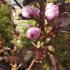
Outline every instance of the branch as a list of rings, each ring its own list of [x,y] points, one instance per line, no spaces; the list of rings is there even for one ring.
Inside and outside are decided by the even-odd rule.
[[[44,21],[45,17],[45,0],[39,0],[40,10],[40,16],[39,23],[39,27],[41,27],[41,29],[44,33],[45,30],[44,29],[45,19]]]
[[[19,7],[22,8],[22,7],[18,2],[17,0],[14,0]]]
[[[37,46],[32,40],[31,43],[34,44],[32,45],[36,47]]]
[[[49,53],[48,54],[51,61],[51,66],[52,64],[51,69],[52,70],[57,70],[57,63],[54,55],[53,55]]]
[[[25,70],[30,70],[33,65],[35,61],[35,59],[33,59],[29,67],[27,67],[29,68]]]

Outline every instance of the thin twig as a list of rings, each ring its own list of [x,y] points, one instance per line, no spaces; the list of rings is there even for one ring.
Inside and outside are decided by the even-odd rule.
[[[54,55],[53,55],[49,53],[48,54],[51,61],[51,66],[52,64],[51,69],[52,70],[57,70],[57,63]]]
[[[34,44],[32,45],[36,47],[37,46],[32,40],[31,43]]]
[[[35,61],[35,59],[33,59],[29,67],[27,67],[29,68],[25,70],[30,70],[33,65]]]

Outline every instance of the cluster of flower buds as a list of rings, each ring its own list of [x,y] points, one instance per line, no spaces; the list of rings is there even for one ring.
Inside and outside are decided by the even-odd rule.
[[[45,18],[46,16],[48,20],[52,20],[53,19],[59,15],[59,12],[58,5],[54,5],[54,3],[50,3],[46,5],[48,6],[45,7]],[[37,8],[32,7],[28,6],[25,6],[22,10],[22,16],[26,18],[33,18],[31,17],[35,18],[39,17],[40,10]]]
[[[50,3],[46,5],[48,6],[45,7],[45,16],[50,22],[52,20],[59,15],[59,12],[58,5],[54,5],[54,3]],[[25,6],[22,10],[22,16],[26,18],[33,18],[31,17],[35,18],[38,18],[39,16],[40,10],[37,8],[32,7],[28,6]],[[37,27],[32,27],[30,26],[26,33],[26,37],[32,40],[36,40],[40,35],[41,34],[41,30]]]

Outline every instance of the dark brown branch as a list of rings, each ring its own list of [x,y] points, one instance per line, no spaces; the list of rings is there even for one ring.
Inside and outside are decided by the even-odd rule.
[[[45,19],[44,21],[45,15],[44,17],[45,13],[45,1],[43,0],[39,0],[40,10],[40,17],[39,22],[39,26],[44,33],[44,30],[45,32],[44,27]]]

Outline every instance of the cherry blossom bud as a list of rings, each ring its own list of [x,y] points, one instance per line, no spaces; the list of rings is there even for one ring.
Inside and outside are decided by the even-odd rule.
[[[25,6],[22,10],[22,16],[26,18],[31,18],[31,15],[30,15],[32,12],[32,8],[29,6]]]
[[[39,12],[41,11],[37,8],[32,7],[28,6],[25,6],[22,10],[22,16],[26,18],[35,18],[39,17]]]
[[[45,16],[46,16],[48,20],[52,20],[53,19],[59,15],[59,10],[57,5],[54,5],[54,3],[50,3],[48,4],[47,5],[45,11]]]
[[[32,27],[28,29],[26,33],[26,37],[30,39],[35,40],[40,36],[41,32],[42,31],[38,28],[36,27]]]
[[[37,17],[39,17],[40,10],[37,8],[33,8],[32,16],[36,18]]]

